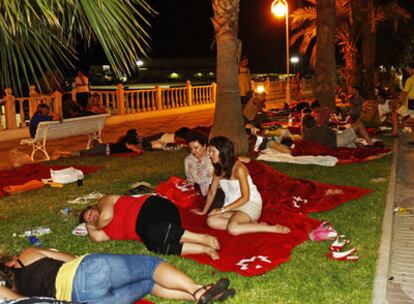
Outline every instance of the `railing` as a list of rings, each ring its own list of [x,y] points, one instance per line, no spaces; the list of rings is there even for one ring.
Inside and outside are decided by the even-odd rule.
[[[17,98],[12,95],[12,89],[6,89],[4,98],[0,100],[1,109],[0,114],[0,130],[8,129],[25,128],[27,127],[31,116],[35,113],[37,106],[42,103],[47,104],[53,112],[61,114],[62,108],[62,95],[60,92],[56,92],[51,95],[41,95],[37,93],[34,86],[31,86],[30,90],[29,97],[25,97]]]
[[[172,88],[162,88],[158,86],[148,89],[144,89],[126,90],[120,83],[115,90],[98,90],[91,92],[99,95],[101,104],[105,107],[107,111],[113,115],[122,115],[165,110],[209,104],[214,104],[216,101],[216,83],[202,86],[192,86],[189,80],[184,87]],[[43,103],[48,104],[52,112],[62,115],[62,93],[56,92],[51,95],[41,95],[36,91],[34,86],[31,86],[29,97],[16,98],[12,94],[11,89],[6,89],[4,98],[0,100],[0,130],[8,129],[27,128],[28,122],[30,118],[34,113],[38,104]],[[261,82],[252,82],[252,88],[255,92],[261,85],[269,99],[283,98],[285,93],[285,83],[282,81],[272,81],[268,80]],[[302,82],[302,90],[309,85]],[[77,95],[72,91],[73,98]],[[294,88],[291,83],[292,89],[292,93]]]

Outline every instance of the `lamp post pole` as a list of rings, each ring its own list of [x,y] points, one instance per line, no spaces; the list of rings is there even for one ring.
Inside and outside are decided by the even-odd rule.
[[[288,4],[286,0],[274,0],[272,4],[271,9],[272,13],[279,17],[285,16],[285,20],[286,40],[286,73],[287,73],[285,93],[286,101],[289,104],[291,100],[290,85],[290,65],[289,42],[289,27],[288,16],[289,8]]]

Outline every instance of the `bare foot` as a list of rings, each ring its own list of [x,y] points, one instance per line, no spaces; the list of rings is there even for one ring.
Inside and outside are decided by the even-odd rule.
[[[287,234],[291,232],[290,228],[287,227],[282,225],[277,224],[272,226],[270,227],[272,227],[274,232],[277,233],[283,234]]]
[[[207,234],[203,234],[203,244],[207,246],[212,248],[213,249],[218,250],[220,249],[220,245],[217,239],[217,238]]]
[[[325,194],[328,196],[336,195],[340,195],[344,193],[345,192],[341,189],[335,189],[329,188],[331,189],[326,190]]]
[[[212,248],[208,247],[206,247],[206,252],[205,252],[212,260],[216,260],[220,259],[220,258],[216,250]]]

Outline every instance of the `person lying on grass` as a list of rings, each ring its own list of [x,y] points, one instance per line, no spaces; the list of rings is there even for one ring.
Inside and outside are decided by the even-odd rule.
[[[182,229],[180,216],[177,207],[169,200],[159,196],[153,195],[147,195],[139,197],[119,196],[111,195],[102,197],[97,205],[90,207],[83,212],[80,219],[85,222],[88,231],[89,239],[94,242],[101,242],[111,240],[141,240],[147,248],[151,251],[162,254],[173,254],[177,255],[196,254],[206,254],[214,260],[220,259],[217,250],[220,248],[218,240],[214,237],[206,234],[200,234]]]
[[[143,151],[141,144],[141,140],[137,133],[136,129],[131,129],[126,132],[126,134],[118,139],[117,142],[108,144],[98,143],[88,150],[83,150],[75,152],[55,150],[52,156],[52,159],[57,159],[61,157],[84,156],[105,156],[117,154],[132,153],[130,152],[142,153]]]
[[[234,151],[234,144],[227,138],[222,136],[218,136],[211,139],[209,143],[209,154],[214,166],[214,173],[212,181],[203,210],[193,210],[198,214],[207,214],[215,196],[219,185],[225,194],[225,201],[223,207],[219,209],[212,209],[208,214],[207,223],[209,227],[221,230],[225,230],[232,235],[238,235],[248,233],[263,232],[289,234],[290,228],[280,225],[269,225],[265,223],[258,223],[257,221],[260,217],[262,209],[262,198],[251,178],[247,169],[243,162],[250,160],[247,158],[236,158]]]
[[[4,283],[0,287],[0,298],[17,299],[27,296],[51,297],[63,301],[73,301],[79,303],[113,304],[118,303],[130,304],[135,302],[149,294],[169,299],[193,301],[204,304],[213,302],[217,300],[222,301],[235,294],[234,289],[229,289],[229,280],[222,278],[212,285],[202,286],[180,271],[157,257],[140,255],[108,254],[87,254],[79,257],[53,250],[35,247],[25,249],[18,256],[4,257],[0,263],[0,280]]]

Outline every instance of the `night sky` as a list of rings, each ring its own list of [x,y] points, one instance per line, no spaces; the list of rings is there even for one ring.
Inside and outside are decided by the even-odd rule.
[[[147,18],[152,24],[152,28],[146,28],[152,39],[150,43],[152,49],[148,52],[149,58],[166,57],[215,57],[214,31],[210,18],[213,14],[211,0],[147,0],[160,15]],[[243,42],[242,53],[248,56],[250,68],[253,73],[272,72],[285,72],[285,29],[284,20],[276,19],[270,12],[272,0],[240,0],[239,29],[239,37]],[[91,51],[82,61],[87,60],[91,64],[97,64],[101,56]],[[400,0],[400,2],[414,14],[414,5],[412,0]],[[306,1],[294,0],[288,0],[291,12],[302,2],[306,4]],[[290,50],[290,55],[299,55],[295,45]],[[300,57],[303,65],[306,58]]]

